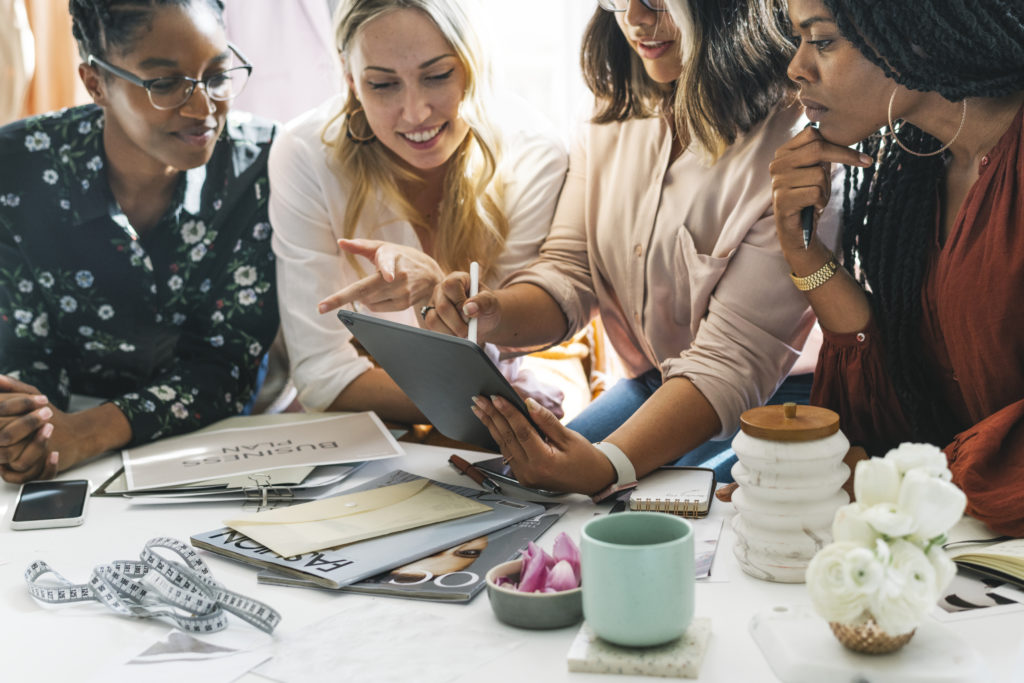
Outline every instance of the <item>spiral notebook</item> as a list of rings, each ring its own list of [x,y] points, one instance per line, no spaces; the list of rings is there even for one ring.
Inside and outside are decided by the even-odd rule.
[[[702,517],[708,515],[716,483],[714,471],[708,468],[680,466],[663,466],[642,479],[629,495],[629,509],[636,511],[657,511],[688,517]]]

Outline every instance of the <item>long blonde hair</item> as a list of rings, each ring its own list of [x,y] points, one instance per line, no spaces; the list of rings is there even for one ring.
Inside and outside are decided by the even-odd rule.
[[[336,10],[334,23],[337,48],[344,59],[361,28],[374,19],[392,11],[410,9],[421,11],[431,19],[454,50],[466,73],[466,91],[460,106],[460,115],[468,124],[469,132],[453,154],[444,178],[445,193],[440,203],[433,256],[444,271],[467,270],[471,261],[479,261],[484,276],[491,271],[507,237],[509,226],[503,207],[503,183],[497,172],[501,157],[501,142],[498,130],[486,114],[484,102],[491,93],[491,74],[478,36],[474,30],[468,13],[459,0],[343,0]],[[354,113],[362,106],[351,89],[343,108],[322,130],[321,139],[331,151],[335,167],[351,185],[342,233],[348,238],[354,237],[358,223],[369,201],[376,193],[402,217],[413,224],[428,225],[427,218],[414,208],[399,188],[399,181],[417,181],[416,176],[379,142],[361,143],[348,138],[345,133]],[[340,120],[332,135],[327,132]]]

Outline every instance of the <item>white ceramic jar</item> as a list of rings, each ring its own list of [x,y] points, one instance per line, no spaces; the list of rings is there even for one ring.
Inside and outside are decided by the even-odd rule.
[[[750,409],[741,416],[741,430],[731,443],[738,459],[732,470],[733,478],[740,484],[731,497],[738,514],[732,522],[736,537],[734,552],[743,570],[754,577],[775,582],[802,583],[808,563],[818,549],[831,541],[831,528],[835,511],[850,500],[841,487],[851,472],[843,459],[850,445],[839,429],[837,414],[824,408],[787,403]]]

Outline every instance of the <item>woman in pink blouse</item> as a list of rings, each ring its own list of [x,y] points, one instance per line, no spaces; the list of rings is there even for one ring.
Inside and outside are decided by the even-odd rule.
[[[813,322],[806,301],[793,291],[774,231],[767,166],[776,148],[801,128],[800,111],[788,105],[790,88],[783,69],[793,49],[778,28],[772,3],[738,0],[714,3],[653,0],[601,0],[583,41],[584,75],[597,100],[596,113],[572,148],[569,172],[548,238],[537,261],[512,275],[501,289],[466,300],[466,276],[453,274],[434,294],[436,308],[427,321],[435,329],[465,335],[465,316],[479,318],[479,337],[510,349],[525,350],[561,342],[599,313],[611,341],[631,375],[609,415],[590,421],[602,398],[566,428],[534,402],[527,402],[540,434],[505,401],[478,398],[474,410],[490,430],[520,481],[545,488],[594,494],[623,485],[714,440],[730,439],[744,409],[767,402],[795,361]]]
[[[789,68],[809,117],[820,123],[820,131],[805,130],[781,148],[772,166],[778,234],[786,257],[826,331],[811,401],[837,409],[845,434],[875,455],[903,441],[926,441],[943,446],[955,481],[968,496],[968,512],[1003,533],[1024,537],[1024,111],[1024,9],[1018,4],[989,0],[971,2],[863,3],[858,0],[789,0],[790,15],[800,46]],[[829,202],[822,162],[854,166],[844,201],[842,267],[818,239],[805,249],[800,236],[799,213],[806,204],[822,208]],[[859,152],[846,147],[862,139]]]

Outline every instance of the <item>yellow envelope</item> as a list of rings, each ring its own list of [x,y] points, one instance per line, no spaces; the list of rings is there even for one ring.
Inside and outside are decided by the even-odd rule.
[[[226,525],[253,539],[282,556],[289,557],[475,514],[492,510],[489,506],[435,485],[425,478],[413,481],[243,516],[223,521]]]

